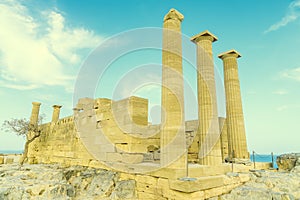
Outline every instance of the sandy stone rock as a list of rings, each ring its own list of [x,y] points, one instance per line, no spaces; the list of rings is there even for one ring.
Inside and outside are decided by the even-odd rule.
[[[240,187],[242,188],[239,188],[230,193],[230,195],[225,195],[222,197],[220,198],[223,200],[228,200],[235,199],[244,200],[255,199],[264,200],[268,200],[272,199],[272,195],[271,194],[267,192],[263,189],[255,188],[257,189],[245,187]]]
[[[14,160],[13,158],[6,158],[5,163],[6,164],[13,164]]]
[[[295,166],[300,165],[300,153],[293,153],[289,154],[285,154],[278,156],[276,161],[278,166],[280,170],[288,170],[288,171],[292,170]]]
[[[0,165],[3,164],[4,164],[4,157],[2,156],[0,156]]]
[[[136,185],[134,180],[119,180],[119,173],[102,169],[93,169],[79,166],[75,166],[68,168],[62,168],[55,165],[26,165],[20,170],[18,165],[12,164],[14,165],[3,165],[0,169],[0,200],[18,200],[20,199],[24,200],[37,199],[42,200],[55,199],[59,200],[78,199],[99,199],[103,200],[107,199],[134,199],[136,195],[135,190]]]
[[[136,185],[135,180],[123,180],[125,181],[121,181],[116,184],[116,187],[112,194],[110,198],[114,200],[125,199],[136,199],[135,188]]]
[[[300,174],[300,164],[299,166],[295,166],[291,171],[292,173],[296,173]]]
[[[300,174],[292,172],[291,173],[285,172],[275,172],[265,171],[259,170],[261,171],[254,171],[249,175],[250,181],[246,183],[242,186],[234,189],[228,194],[219,196],[219,199],[223,200],[248,199],[264,199],[283,200],[296,199],[300,199]],[[296,166],[295,171],[299,169]]]

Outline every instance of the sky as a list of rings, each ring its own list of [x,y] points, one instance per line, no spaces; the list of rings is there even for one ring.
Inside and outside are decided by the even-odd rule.
[[[189,38],[207,29],[219,38],[213,45],[214,59],[217,83],[219,116],[225,116],[224,92],[222,87],[223,73],[222,61],[216,55],[234,48],[243,55],[238,61],[245,125],[249,151],[255,151],[260,154],[273,152],[277,154],[291,152],[299,152],[300,96],[300,57],[299,53],[300,39],[300,0],[269,0],[221,1],[217,0],[205,1],[166,1],[114,0],[110,1],[98,0],[81,1],[59,0],[44,1],[32,0],[0,0],[0,84],[1,106],[0,123],[11,118],[29,118],[33,100],[42,103],[40,112],[46,115],[46,121],[51,121],[52,105],[57,104],[62,105],[61,117],[70,116],[78,97],[92,90],[95,98],[105,97],[117,100],[133,95],[149,98],[149,120],[156,124],[160,121],[158,115],[160,100],[161,56],[159,31],[162,25],[164,15],[173,7],[185,16],[182,24],[183,42],[186,47],[183,52],[184,56],[185,98],[186,120],[197,119],[196,106],[196,77],[193,65],[196,55],[194,44],[188,42]],[[0,150],[23,150],[24,138],[0,130]],[[99,72],[101,58],[106,59],[110,66],[103,71],[100,76],[92,73]],[[85,67],[89,62],[93,62],[93,69],[89,71]],[[81,80],[89,80],[80,86]],[[129,47],[131,51],[121,53]],[[78,87],[82,93],[77,94]],[[146,41],[148,37],[154,40]],[[148,44],[153,48],[146,48]]]

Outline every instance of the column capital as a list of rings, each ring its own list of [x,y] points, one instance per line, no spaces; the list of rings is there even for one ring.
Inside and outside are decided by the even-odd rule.
[[[218,38],[210,32],[207,30],[204,31],[192,37],[191,40],[192,42],[197,43],[202,40],[211,40],[209,41],[214,42],[218,40]]]
[[[63,106],[60,105],[54,105],[52,106],[54,109],[57,108],[59,109]]]
[[[241,57],[240,53],[233,49],[231,50],[230,50],[226,52],[219,54],[218,57],[223,60],[224,59],[230,57],[240,58]]]
[[[39,102],[32,102],[32,105],[36,106],[40,106],[42,104]]]
[[[164,21],[166,21],[170,19],[175,19],[181,21],[179,22],[183,21],[184,17],[181,13],[176,10],[176,9],[173,8],[171,9],[170,10],[166,15],[165,14]]]

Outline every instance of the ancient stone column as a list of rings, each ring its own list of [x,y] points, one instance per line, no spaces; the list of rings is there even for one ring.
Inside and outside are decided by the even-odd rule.
[[[225,93],[226,95],[226,119],[228,130],[228,137],[229,155],[234,155],[234,158],[244,159],[248,159],[249,157],[247,146],[243,115],[241,95],[240,89],[240,85],[238,73],[238,69],[237,58],[241,57],[239,53],[235,50],[231,50],[226,52],[219,55],[218,57],[223,60],[224,70]]]
[[[163,31],[163,39],[162,62],[162,121],[161,144],[161,165],[173,168],[185,168],[187,159],[186,152],[185,126],[184,111],[184,101],[182,67],[182,50],[181,27],[181,23],[184,17],[181,13],[174,9],[172,9],[164,16]]]
[[[30,120],[30,124],[35,126],[39,125],[38,124],[39,111],[41,103],[37,102],[32,102],[32,110]]]
[[[53,110],[52,119],[52,123],[56,123],[59,119],[60,109],[62,106],[58,105],[53,105]]]
[[[221,145],[222,161],[225,162],[226,158],[227,160],[229,155],[228,152],[228,140],[227,127],[226,118],[220,117],[219,118],[219,124],[221,136],[220,139]]]
[[[199,163],[203,165],[218,165],[222,163],[221,151],[220,142],[220,134],[218,116],[216,93],[216,89],[214,73],[214,66],[212,48],[212,42],[217,41],[217,37],[212,34],[208,31],[205,31],[201,33],[191,38],[191,39],[197,46],[197,77],[198,99],[198,112],[199,126],[198,130],[199,144],[199,153],[198,155]]]

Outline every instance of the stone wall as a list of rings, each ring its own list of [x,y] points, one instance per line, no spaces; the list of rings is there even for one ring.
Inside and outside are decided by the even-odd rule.
[[[124,162],[131,162],[133,158],[124,159],[124,154],[133,154],[139,158],[137,161],[142,162],[144,157],[149,153],[153,153],[151,147],[159,148],[159,126],[148,125],[148,100],[136,97],[130,97],[130,98],[115,102],[108,99],[98,99],[94,100],[88,99],[81,99],[78,104],[76,109],[80,110],[79,114],[89,115],[96,115],[97,120],[94,125],[96,130],[100,128],[108,140],[114,147],[113,151],[104,160]],[[59,120],[55,123],[48,123],[40,126],[41,132],[41,136],[34,141],[29,147],[29,163],[55,163],[78,164],[88,166],[90,162],[97,162],[87,150],[83,143],[77,128],[74,116],[70,116]],[[91,101],[93,109],[89,110],[85,109]],[[143,137],[143,133],[152,135],[148,137]],[[87,111],[92,111],[91,114]]]
[[[0,154],[0,165],[3,164],[8,164],[19,163],[20,157],[23,155],[21,154]]]
[[[113,147],[113,149],[103,149],[104,152],[103,161],[109,161],[113,162],[118,161],[128,163],[132,163],[133,158],[129,159],[128,155],[137,159],[133,162],[154,162],[159,160],[160,134],[160,125],[148,125],[148,100],[137,97],[132,97],[118,101],[114,101],[105,98],[91,99],[85,98],[80,100],[74,113],[81,116],[80,121],[88,121],[93,115],[97,119],[91,122],[96,131],[103,131],[105,138]],[[87,165],[91,161],[96,162],[90,152],[88,152],[80,137],[85,137],[84,133],[80,133],[76,125],[75,116],[72,116],[60,119],[55,123],[51,122],[40,126],[41,132],[41,136],[29,146],[29,163],[51,163],[56,162],[63,163]],[[198,120],[194,120],[185,122],[188,151],[188,156],[189,162],[197,162],[199,147],[199,139],[196,135],[198,127]],[[124,154],[128,158],[124,160]]]

